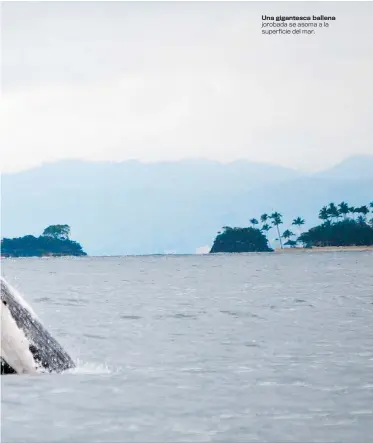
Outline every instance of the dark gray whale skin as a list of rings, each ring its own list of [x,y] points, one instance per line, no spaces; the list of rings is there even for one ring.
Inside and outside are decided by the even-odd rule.
[[[1,278],[1,302],[8,307],[18,327],[21,328],[31,344],[29,348],[33,356],[36,366],[40,367],[42,372],[61,372],[75,367],[75,363],[62,347],[51,335],[34,315],[22,305],[18,301],[14,296],[11,288],[3,278]],[[14,374],[17,372],[1,357],[1,374]]]

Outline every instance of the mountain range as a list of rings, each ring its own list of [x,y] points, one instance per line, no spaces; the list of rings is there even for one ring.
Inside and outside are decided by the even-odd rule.
[[[155,254],[170,251],[178,253],[195,253],[198,248],[211,245],[217,232],[225,225],[234,226],[249,226],[249,218],[259,218],[262,213],[278,210],[284,217],[283,229],[289,227],[293,218],[300,216],[306,219],[305,229],[317,224],[319,208],[333,201],[337,204],[343,200],[354,206],[366,204],[373,200],[373,156],[353,156],[326,170],[312,174],[307,174],[285,167],[241,160],[226,164],[207,160],[189,160],[174,162],[144,163],[133,160],[117,163],[68,160],[47,164],[18,173],[2,174],[1,193],[1,237],[16,237],[28,234],[40,235],[45,227],[51,224],[67,224],[71,225],[72,239],[79,241],[89,255]]]

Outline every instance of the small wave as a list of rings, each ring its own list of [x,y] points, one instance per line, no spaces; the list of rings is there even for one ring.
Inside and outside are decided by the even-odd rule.
[[[195,319],[196,317],[196,316],[192,314],[181,313],[177,313],[172,315],[169,317],[176,318],[180,318],[178,319],[185,318],[191,318]]]
[[[253,341],[244,343],[245,346],[248,347],[260,347],[260,345],[259,344],[255,342],[255,340]]]
[[[142,318],[141,316],[135,315],[120,315],[120,318],[126,320],[138,320]]]
[[[104,340],[106,339],[106,337],[101,335],[93,334],[89,334],[87,333],[82,335],[87,338],[88,338]]]
[[[52,299],[49,297],[42,297],[34,299],[35,304],[36,303],[41,303],[48,302]]]
[[[263,319],[265,318],[261,317],[258,315],[251,312],[238,312],[226,310],[220,310],[221,313],[229,315],[237,318],[240,317],[245,318],[243,317],[254,318]]]
[[[68,370],[64,372],[64,374],[85,375],[96,375],[113,374],[119,372],[118,370],[110,367],[105,363],[101,364],[92,362],[85,362],[78,360],[74,363],[76,363],[76,367]]]

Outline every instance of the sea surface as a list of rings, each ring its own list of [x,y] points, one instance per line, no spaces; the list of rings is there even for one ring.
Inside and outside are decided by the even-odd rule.
[[[349,252],[314,253],[84,258],[2,259],[2,274],[28,301],[48,328],[77,362],[78,368],[61,375],[1,376],[1,442],[189,442],[371,442],[373,434],[373,252]]]

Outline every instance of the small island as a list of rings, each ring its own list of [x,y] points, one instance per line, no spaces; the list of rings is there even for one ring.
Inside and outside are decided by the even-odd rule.
[[[37,237],[31,235],[15,238],[3,238],[1,241],[1,257],[40,257],[51,256],[55,257],[60,256],[86,256],[87,254],[83,251],[82,247],[79,243],[74,241],[69,238],[70,234],[70,226],[65,224],[63,225],[51,225],[46,228],[41,236]]]
[[[234,228],[225,226],[223,232],[218,233],[210,252],[211,253],[230,252],[234,253],[247,252],[269,252],[274,251],[268,245],[267,239],[263,233],[259,230],[251,227],[243,228]]]
[[[223,227],[223,232],[219,232],[209,253],[224,252],[228,253],[249,252],[274,252],[268,239],[268,233],[272,228],[276,229],[277,236],[276,241],[280,242],[280,250],[288,248],[292,250],[297,249],[303,249],[341,247],[347,248],[368,247],[373,247],[373,217],[369,218],[370,214],[369,206],[373,211],[373,201],[368,205],[357,207],[350,206],[345,202],[341,202],[338,206],[333,203],[321,208],[318,216],[322,223],[302,233],[301,228],[305,223],[304,218],[298,217],[292,221],[292,225],[298,229],[298,236],[289,229],[280,232],[280,227],[283,223],[282,214],[275,212],[270,215],[262,214],[259,220],[255,218],[250,219],[251,227],[241,228],[237,227],[233,228],[228,226]],[[261,227],[256,227],[261,223]]]

